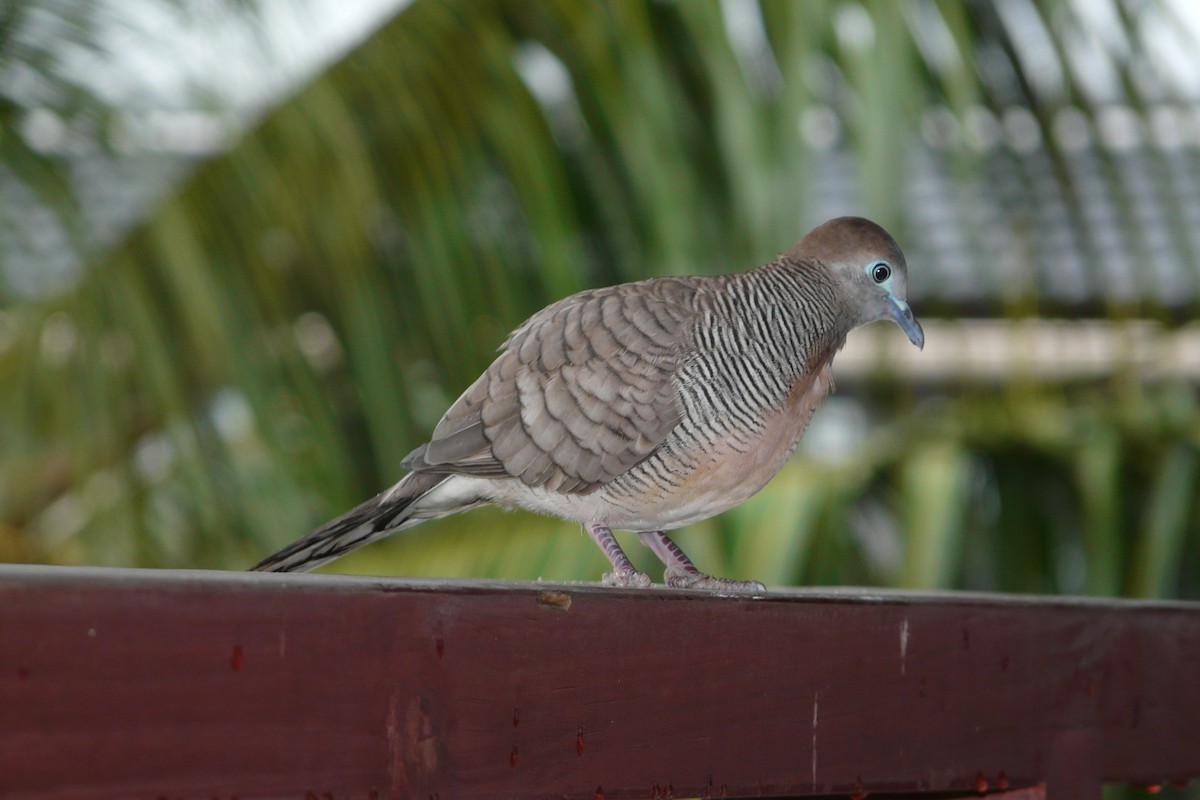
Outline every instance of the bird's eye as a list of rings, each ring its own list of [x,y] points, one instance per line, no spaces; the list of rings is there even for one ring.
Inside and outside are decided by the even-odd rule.
[[[888,280],[892,273],[889,265],[881,262],[874,265],[871,269],[870,273],[873,280],[877,283],[881,284]]]

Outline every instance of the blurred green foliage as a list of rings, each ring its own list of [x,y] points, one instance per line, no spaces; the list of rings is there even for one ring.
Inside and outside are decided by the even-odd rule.
[[[275,108],[225,153],[202,164],[115,247],[88,253],[87,271],[71,289],[4,307],[0,370],[0,560],[240,569],[400,477],[399,459],[422,441],[449,402],[486,366],[505,333],[540,306],[578,289],[654,275],[735,271],[766,261],[798,238],[820,159],[796,122],[821,91],[813,74],[837,74],[837,112],[862,179],[863,209],[907,240],[901,164],[918,142],[920,113],[936,102],[954,114],[1016,102],[981,82],[981,62],[1008,56],[1014,92],[1030,80],[982,3],[766,1],[752,5],[773,58],[763,74],[738,50],[727,3],[623,1],[604,4],[561,0],[418,0]],[[961,380],[930,387],[895,372],[851,387],[870,417],[864,440],[837,459],[802,453],[759,495],[737,509],[679,534],[683,547],[710,572],[780,584],[844,583],[1146,596],[1200,596],[1200,416],[1193,384],[1142,379],[1116,368],[1112,378],[1077,386],[1031,378],[989,388]],[[332,569],[386,574],[593,580],[604,569],[603,557],[574,525],[520,513],[484,510],[426,525],[337,562]],[[59,186],[53,160],[24,150],[7,130],[0,135],[5,166],[40,164],[49,176],[23,172],[37,186]],[[932,19],[948,39],[937,59],[920,42]],[[1047,19],[1073,13],[1065,3],[1029,5]],[[1036,309],[1036,298],[1003,299],[1015,315]],[[71,200],[46,188],[45,198],[69,217]],[[957,162],[964,175],[976,174],[977,161],[964,149]],[[1043,126],[1051,110],[1029,103]]]

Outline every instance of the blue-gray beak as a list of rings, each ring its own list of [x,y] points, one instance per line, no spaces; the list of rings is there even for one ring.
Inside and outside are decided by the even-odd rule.
[[[924,333],[907,302],[889,295],[890,307],[890,312],[893,319],[903,330],[914,345],[923,350],[924,340]]]

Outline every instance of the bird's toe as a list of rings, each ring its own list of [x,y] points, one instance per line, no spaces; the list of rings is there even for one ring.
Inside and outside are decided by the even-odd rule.
[[[667,585],[674,588],[681,588],[711,590],[719,593],[762,594],[766,592],[766,588],[761,582],[729,579],[698,572],[691,572],[676,568],[669,568],[664,576]]]
[[[652,579],[645,573],[632,570],[618,571],[604,573],[602,581],[604,585],[613,587],[630,588],[646,588],[652,585]]]

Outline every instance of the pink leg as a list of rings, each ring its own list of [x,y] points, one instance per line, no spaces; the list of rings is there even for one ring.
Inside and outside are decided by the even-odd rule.
[[[584,527],[592,539],[600,548],[613,566],[615,571],[603,574],[603,584],[610,586],[643,588],[651,585],[651,579],[646,574],[637,571],[621,548],[609,527],[598,523],[589,523]]]
[[[662,531],[647,531],[638,533],[640,540],[651,549],[666,567],[664,578],[668,586],[679,588],[697,588],[721,590],[732,592],[742,592],[761,593],[766,591],[765,586],[757,581],[741,581],[711,576],[699,571],[679,546]]]

